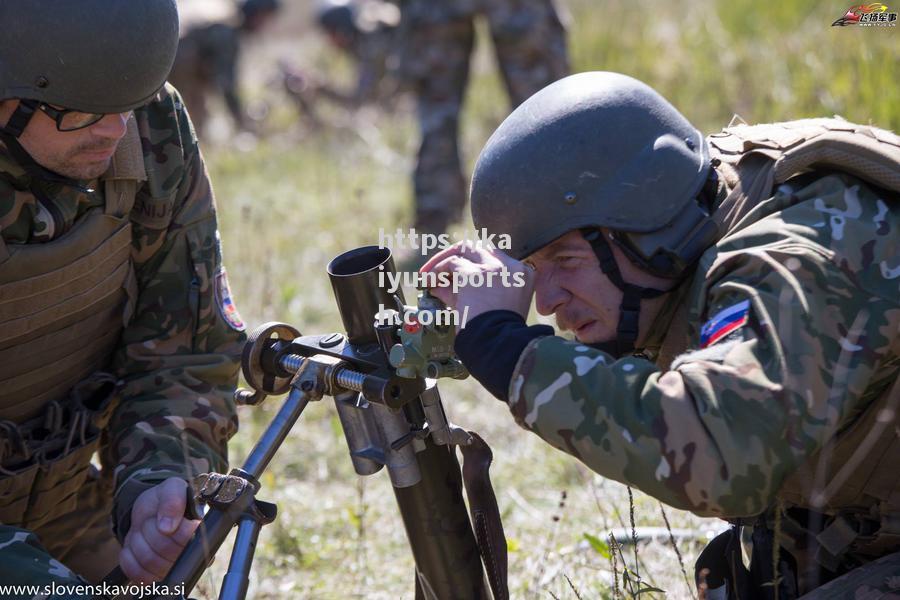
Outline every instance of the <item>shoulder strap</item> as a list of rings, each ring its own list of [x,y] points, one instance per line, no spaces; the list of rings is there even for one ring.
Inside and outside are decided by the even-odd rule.
[[[750,126],[744,124],[726,128],[722,132],[708,136],[711,157],[720,164],[720,173],[728,186],[730,193],[713,216],[723,232],[737,226],[743,216],[757,204],[771,195],[773,188],[794,176],[815,168],[830,168],[851,174],[891,191],[900,192],[900,137],[884,129],[854,124],[838,118],[819,118]]]
[[[900,138],[891,132],[872,127],[860,126],[854,131],[828,129],[820,135],[806,141],[782,154],[775,162],[775,181],[781,184],[795,174],[812,167],[830,167],[845,171],[894,192],[900,192]]]
[[[122,217],[129,213],[134,205],[136,194],[140,186],[147,178],[141,142],[136,120],[133,115],[127,120],[127,130],[111,160],[110,167],[103,177],[105,187],[106,205],[105,210],[106,214]]]
[[[826,167],[850,173],[891,191],[900,191],[900,137],[889,131],[875,127],[855,124],[836,118],[817,118],[754,126],[738,125],[709,136],[708,140],[717,158],[736,167],[748,159],[748,155],[763,156],[775,162],[773,183],[782,183],[793,176],[811,168]]]

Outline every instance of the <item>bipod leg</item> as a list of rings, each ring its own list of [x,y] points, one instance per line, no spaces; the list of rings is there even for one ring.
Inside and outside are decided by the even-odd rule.
[[[244,488],[236,491],[229,490],[225,491],[231,497],[226,500],[221,498],[219,489],[214,489],[208,494],[211,498],[203,498],[210,506],[202,522],[163,581],[167,585],[172,586],[184,584],[185,594],[190,593],[196,585],[204,571],[211,562],[213,557],[245,510],[253,503],[255,491],[247,481],[234,476],[226,476],[218,474],[209,474],[214,483],[204,484],[203,488],[225,488],[225,480],[229,485],[239,487],[244,482]],[[203,490],[200,493],[202,499]]]
[[[243,600],[246,596],[249,584],[249,575],[258,537],[262,526],[273,521],[277,512],[277,507],[271,503],[256,500],[245,512],[240,519],[230,562],[220,591],[219,600]]]
[[[163,582],[171,587],[183,583],[186,595],[190,593],[235,524],[242,520],[246,512],[259,504],[254,497],[259,488],[258,479],[310,401],[319,399],[321,395],[298,386],[292,388],[288,397],[248,457],[242,469],[234,469],[230,475],[210,474],[198,493],[199,499],[210,506],[203,521],[175,563]]]

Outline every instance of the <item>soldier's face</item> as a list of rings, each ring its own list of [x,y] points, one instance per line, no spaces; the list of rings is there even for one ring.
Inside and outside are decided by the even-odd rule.
[[[61,132],[57,130],[55,121],[41,111],[36,111],[20,137],[19,142],[38,164],[58,174],[75,179],[93,179],[103,174],[109,166],[112,156],[125,133],[127,120],[131,113],[109,114],[96,123],[86,128],[73,131]],[[6,123],[17,106],[18,100],[0,101],[0,123]]]
[[[620,311],[622,293],[600,269],[599,262],[592,248],[579,231],[572,231],[532,255],[525,261],[535,269],[535,302],[538,312],[543,315],[555,315],[559,327],[573,332],[578,340],[585,343],[595,343],[609,341],[615,338]],[[650,275],[634,266],[614,244],[610,245],[623,278],[626,282],[659,289],[668,289],[672,283]],[[657,313],[661,304],[662,298],[642,302],[640,325],[643,334]]]
[[[332,30],[328,30],[327,35],[330,43],[335,47],[341,49],[346,49],[350,47],[352,40],[350,36],[340,32]]]
[[[579,341],[587,343],[606,341],[614,337],[618,318],[618,307],[621,300],[621,293],[600,270],[598,261],[590,245],[578,231],[572,231],[528,257],[527,261],[535,270],[535,301],[538,312],[542,315],[555,315],[559,327],[573,332]]]

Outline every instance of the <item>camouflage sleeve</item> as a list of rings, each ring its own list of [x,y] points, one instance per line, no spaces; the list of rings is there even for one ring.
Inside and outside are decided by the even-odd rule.
[[[375,90],[381,77],[380,72],[379,65],[370,59],[361,62],[358,68],[356,84],[351,96],[352,101],[356,106],[374,98]]]
[[[127,517],[134,499],[146,488],[171,476],[187,478],[212,470],[224,470],[227,465],[226,442],[237,430],[237,419],[232,397],[236,383],[240,350],[244,340],[243,326],[232,302],[222,261],[213,192],[193,131],[178,94],[170,87],[162,101],[154,103],[138,116],[150,176],[137,200],[134,227],[134,250],[139,293],[133,318],[124,331],[112,366],[124,382],[122,401],[111,419],[105,463],[115,465],[117,524]],[[162,226],[154,220],[162,214]],[[172,212],[165,218],[169,206]]]
[[[556,447],[575,456],[601,475],[632,485],[673,506],[707,516],[750,516],[769,506],[784,478],[837,430],[856,409],[885,357],[896,350],[899,315],[897,284],[878,275],[879,263],[898,262],[896,232],[879,237],[848,239],[860,230],[840,229],[842,255],[805,237],[811,232],[834,235],[827,230],[850,221],[828,218],[829,206],[866,206],[856,222],[878,229],[878,211],[886,206],[858,185],[855,190],[832,184],[830,189],[819,189],[821,203],[808,202],[796,212],[798,222],[818,223],[819,230],[777,221],[767,229],[750,227],[729,246],[721,249],[702,282],[707,324],[701,331],[707,347],[680,356],[666,373],[647,360],[631,357],[614,361],[609,355],[558,337],[538,338],[523,351],[510,384],[510,406],[517,421]],[[857,202],[856,195],[870,195],[866,203]],[[702,345],[697,331],[694,348]]]
[[[88,600],[95,597],[87,593],[88,582],[73,572],[55,558],[43,547],[39,538],[35,533],[24,529],[0,524],[0,597],[7,599],[33,600],[37,598],[48,600],[66,599],[71,600]]]
[[[393,34],[389,31],[377,31],[369,35],[358,58],[358,67],[356,84],[352,97],[354,102],[358,105],[376,100],[380,98],[387,98],[396,92],[395,78],[388,73],[390,66]]]
[[[378,61],[378,57],[365,53],[355,55],[357,72],[355,85],[344,89],[329,82],[321,82],[315,87],[315,92],[318,97],[349,109],[357,108],[367,102],[374,100],[378,86],[383,76],[383,72]]]

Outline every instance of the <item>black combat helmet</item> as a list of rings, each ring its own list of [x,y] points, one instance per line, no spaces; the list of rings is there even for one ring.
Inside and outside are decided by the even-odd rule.
[[[281,5],[280,0],[244,0],[240,7],[241,12],[246,20],[259,14],[279,12]]]
[[[6,123],[0,126],[0,138],[13,159],[32,177],[28,187],[39,197],[43,193],[37,183],[42,180],[78,186],[74,180],[52,172],[37,163],[18,140],[38,109],[49,110],[54,106],[67,110],[57,112],[57,128],[67,132],[64,117],[85,113],[72,125],[72,129],[88,127],[110,113],[123,113],[147,104],[163,86],[173,63],[178,42],[178,16],[175,0],[28,0],[24,2],[0,1],[0,22],[5,26],[0,41],[0,100],[19,99],[17,106]]]
[[[318,5],[317,18],[319,26],[326,31],[329,31],[349,36],[354,35],[358,30],[356,22],[356,16],[357,8],[356,3],[349,0],[324,0]]]
[[[89,113],[122,113],[148,103],[165,82],[174,60],[178,39],[178,18],[175,0],[28,0],[24,2],[0,2],[0,21],[4,26],[0,41],[0,99],[16,98],[27,99]]]
[[[667,101],[647,85],[628,76],[607,72],[590,72],[569,76],[544,88],[518,107],[491,136],[477,160],[471,187],[472,214],[476,228],[511,235],[512,255],[520,260],[573,229],[604,226],[622,234],[621,239],[635,242],[628,255],[644,268],[664,277],[678,277],[685,264],[693,258],[680,252],[705,216],[696,199],[709,175],[709,155],[704,137]]]
[[[662,292],[624,283],[599,226],[612,230],[611,238],[637,266],[655,275],[675,279],[683,278],[705,249],[714,243],[718,231],[709,214],[709,190],[714,179],[705,138],[666,100],[643,82],[621,74],[605,72],[575,74],[547,86],[520,105],[494,132],[478,158],[472,180],[471,205],[475,228],[510,236],[512,256],[520,260],[572,230],[581,230],[596,252],[606,275],[624,292],[616,355],[628,351],[636,338],[640,300],[658,295]]]

